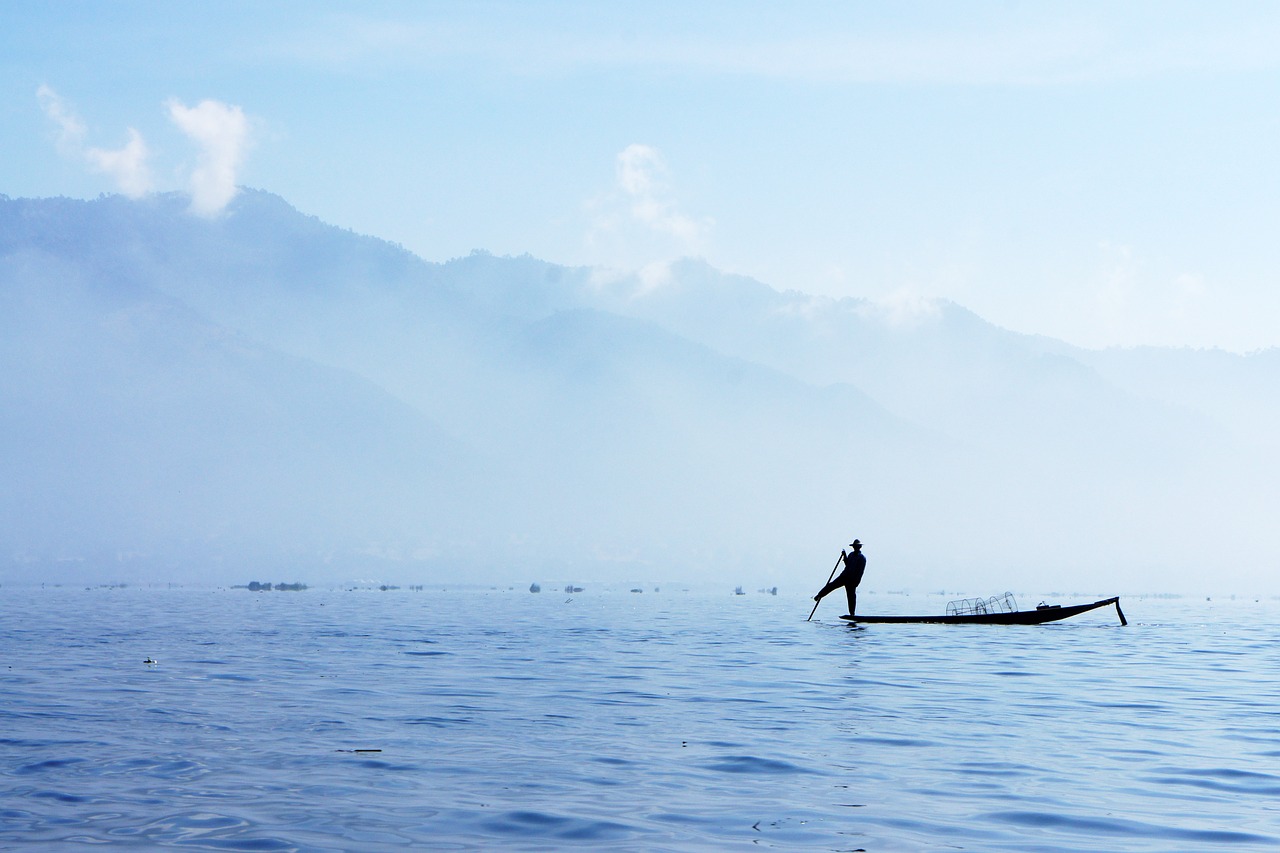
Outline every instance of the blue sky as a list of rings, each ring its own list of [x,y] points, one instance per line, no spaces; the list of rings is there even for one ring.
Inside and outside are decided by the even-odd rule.
[[[431,261],[487,250],[629,271],[691,254],[780,288],[909,304],[920,298],[950,298],[1002,326],[1091,346],[1157,344],[1251,350],[1280,344],[1280,62],[1280,5],[1260,3],[700,3],[217,3],[61,2],[0,5],[0,193],[27,197],[193,189],[202,215],[216,215],[235,183],[269,190],[324,220],[401,243]]]

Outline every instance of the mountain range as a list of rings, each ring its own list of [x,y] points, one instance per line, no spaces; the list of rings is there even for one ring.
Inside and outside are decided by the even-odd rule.
[[[1090,350],[998,328],[952,302],[893,304],[783,292],[690,258],[628,274],[479,252],[441,264],[422,260],[401,247],[325,224],[264,191],[244,190],[221,217],[192,216],[186,196],[0,199],[0,575],[13,581],[233,581],[270,576],[316,581],[367,578],[415,582],[683,579],[818,587],[840,547],[856,536],[868,544],[870,589],[1174,591],[1263,590],[1274,585],[1268,517],[1277,500],[1280,353],[1150,348]]]

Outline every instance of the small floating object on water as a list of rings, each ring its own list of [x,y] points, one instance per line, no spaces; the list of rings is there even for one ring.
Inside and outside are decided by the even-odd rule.
[[[365,748],[358,748],[356,749],[338,749],[334,752],[349,753],[381,753],[383,749]]]
[[[157,661],[148,657],[145,661],[144,659],[144,664],[153,665],[158,663]]]

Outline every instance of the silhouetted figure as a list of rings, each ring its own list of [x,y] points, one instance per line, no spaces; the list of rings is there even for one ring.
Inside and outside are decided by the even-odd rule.
[[[866,564],[866,558],[861,552],[862,543],[856,539],[848,546],[853,549],[852,553],[842,550],[842,558],[844,565],[844,571],[824,586],[814,598],[816,603],[828,594],[841,586],[845,587],[848,603],[848,615],[854,615],[856,606],[856,589],[862,579]]]

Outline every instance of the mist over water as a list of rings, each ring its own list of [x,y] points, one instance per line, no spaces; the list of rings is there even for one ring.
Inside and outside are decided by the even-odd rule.
[[[1267,510],[1277,495],[1280,349],[1246,356],[1178,350],[1090,351],[997,328],[957,305],[932,301],[893,310],[863,299],[827,300],[718,271],[698,260],[675,261],[656,274],[627,275],[483,253],[431,264],[390,243],[331,227],[263,191],[243,190],[217,218],[192,216],[185,195],[96,199],[0,199],[0,570],[7,581],[243,583],[238,566],[274,566],[314,583],[367,577],[404,585],[458,576],[498,583],[518,571],[619,583],[646,576],[787,587],[798,567],[822,566],[839,544],[860,536],[888,589],[1110,588],[1116,592],[1275,593]]]
[[[1045,626],[846,625],[827,601],[810,623],[808,597],[713,590],[590,588],[578,593],[514,590],[336,590],[20,589],[7,586],[0,600],[0,843],[59,847],[80,844],[234,850],[549,849],[604,846],[610,849],[1122,850],[1271,849],[1280,844],[1280,735],[1276,600],[1122,599],[1130,626],[1121,628],[1111,608]],[[863,594],[866,612],[942,612],[945,597]]]

